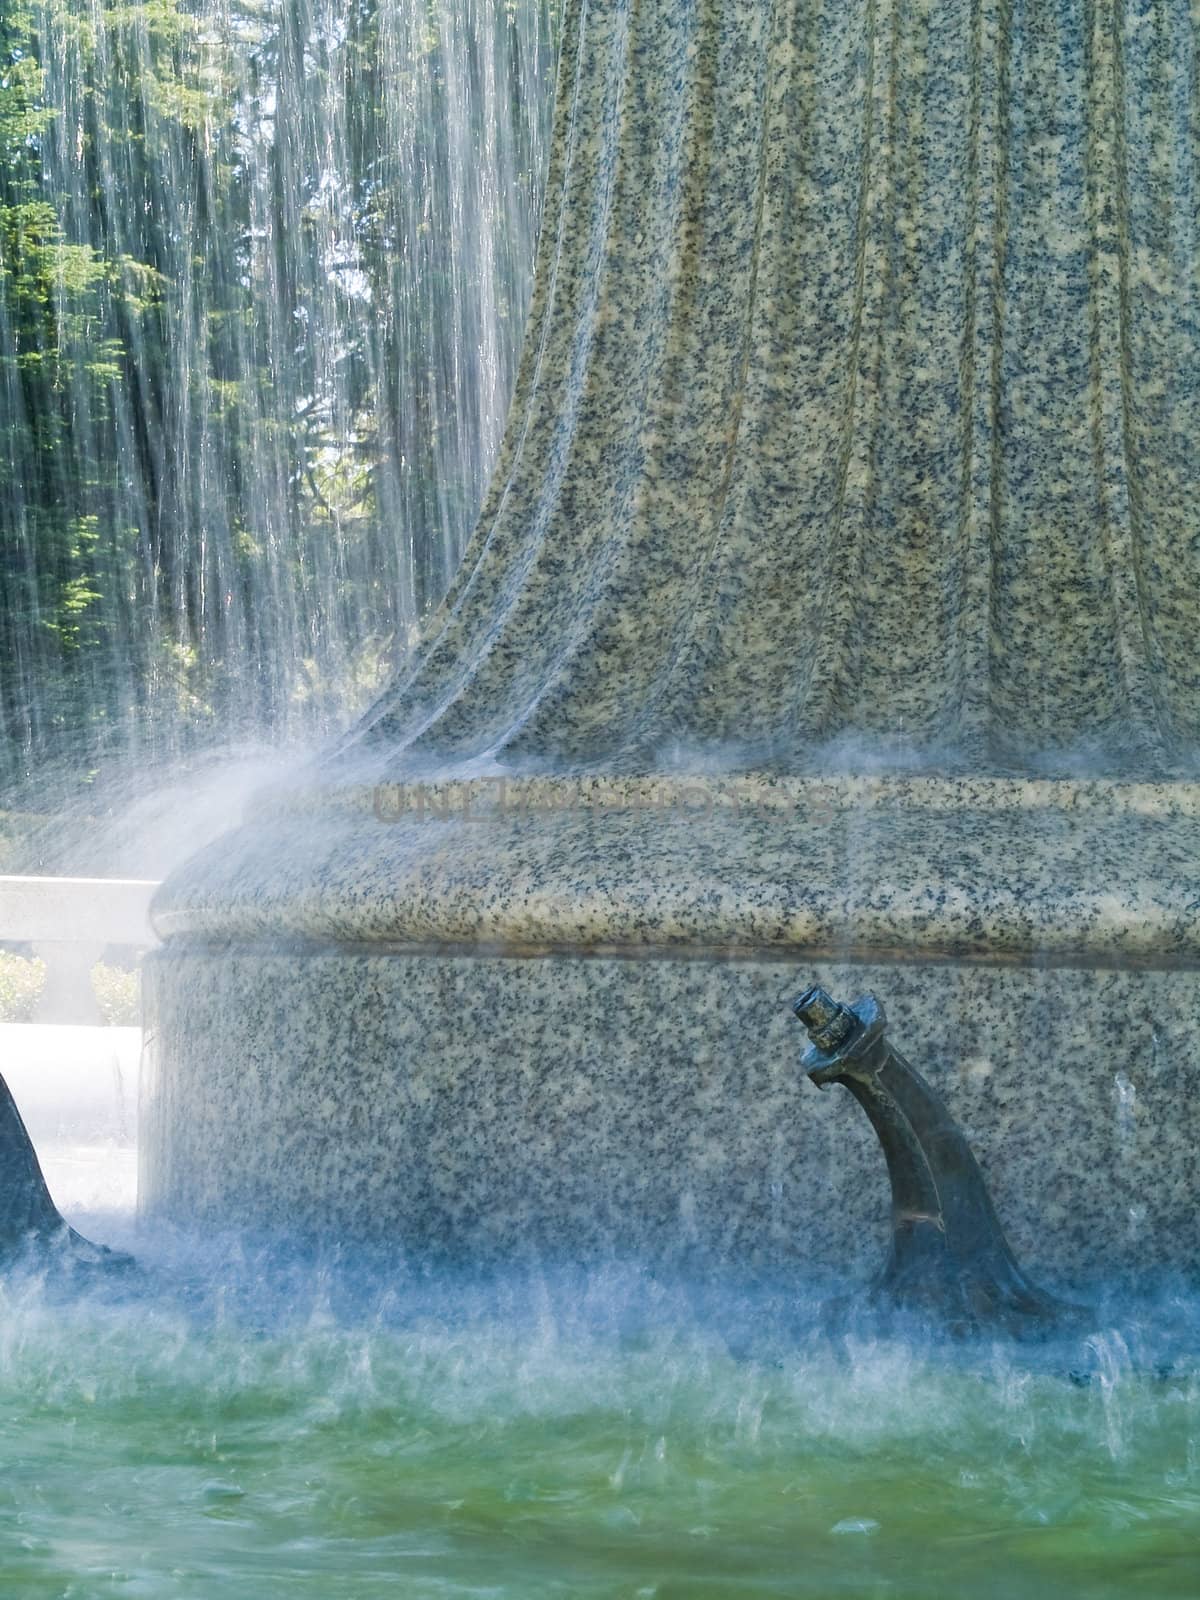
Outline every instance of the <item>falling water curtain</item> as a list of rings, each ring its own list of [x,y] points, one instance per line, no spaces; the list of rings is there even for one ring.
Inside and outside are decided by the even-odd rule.
[[[344,722],[386,683],[416,621],[443,593],[470,532],[503,429],[529,296],[554,70],[553,0],[363,0],[8,0],[0,9],[0,792],[28,774],[30,805],[47,805],[47,765],[60,756],[72,782],[110,756],[119,774],[205,743],[309,735]]]
[[[786,766],[830,737],[890,735],[1012,766],[1066,745],[1107,769],[1167,770],[1186,762],[1200,726],[1200,471],[1200,45],[1200,11],[1177,0],[567,0],[548,193],[531,324],[500,466],[462,568],[416,667],[374,710],[359,738],[417,757],[498,752],[502,760],[586,764],[652,762],[665,748],[726,742]]]

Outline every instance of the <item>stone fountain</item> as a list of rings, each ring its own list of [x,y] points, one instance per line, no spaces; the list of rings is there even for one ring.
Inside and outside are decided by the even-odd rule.
[[[1018,1256],[1051,1277],[1199,1265],[1200,793],[1193,760],[1200,723],[1200,277],[1197,266],[1193,35],[1187,8],[1062,0],[720,0],[566,1],[552,159],[533,310],[502,458],[461,571],[412,665],[349,738],[300,784],[262,795],[240,829],[174,875],[153,913],[165,945],[149,964],[142,1203],[157,1214],[382,1236],[472,1260],[527,1252],[838,1266],[876,1252],[887,1230],[887,1195],[869,1130],[846,1101],[803,1086],[789,997],[808,984],[877,995],[970,1136]]]

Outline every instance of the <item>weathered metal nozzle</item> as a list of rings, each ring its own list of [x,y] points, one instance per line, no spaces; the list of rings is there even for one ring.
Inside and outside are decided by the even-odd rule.
[[[851,1011],[834,1000],[821,987],[813,986],[798,997],[792,1006],[795,1014],[805,1026],[813,1043],[826,1053],[835,1050],[860,1024]]]
[[[822,1088],[834,1082],[844,1085],[862,1105],[884,1150],[892,1191],[892,1239],[888,1261],[876,1284],[876,1293],[894,1305],[932,1315],[959,1333],[999,1327],[1018,1336],[1051,1332],[1078,1319],[1082,1309],[1062,1303],[1033,1284],[1021,1270],[1005,1238],[980,1169],[966,1139],[935,1090],[888,1042],[884,1007],[869,994],[847,1008],[815,985],[798,997],[792,1009],[807,1029],[811,1043],[801,1061],[812,1081]]]

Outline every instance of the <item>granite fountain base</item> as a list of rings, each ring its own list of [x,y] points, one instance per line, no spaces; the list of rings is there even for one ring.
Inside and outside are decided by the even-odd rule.
[[[808,984],[884,998],[895,1039],[941,1092],[973,1142],[1012,1243],[1029,1269],[1063,1279],[1200,1265],[1197,1064],[1200,1060],[1200,890],[1192,844],[1200,791],[1185,784],[880,777],[851,779],[496,779],[339,790],[265,800],[244,827],[171,880],[153,915],[164,944],[147,971],[148,1046],[143,1078],[142,1205],[150,1212],[212,1223],[276,1225],[360,1237],[472,1260],[529,1254],[818,1267],[874,1262],[887,1235],[887,1185],[873,1137],[848,1097],[806,1084],[789,998]]]

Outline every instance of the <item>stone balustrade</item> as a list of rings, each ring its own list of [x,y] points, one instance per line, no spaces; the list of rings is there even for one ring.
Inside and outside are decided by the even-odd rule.
[[[144,950],[157,943],[148,915],[150,899],[158,884],[152,880],[19,876],[0,876],[0,945],[27,945],[46,965],[46,977],[35,1020],[44,1023],[99,1023],[101,1019],[91,982],[91,970],[112,945]]]

